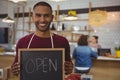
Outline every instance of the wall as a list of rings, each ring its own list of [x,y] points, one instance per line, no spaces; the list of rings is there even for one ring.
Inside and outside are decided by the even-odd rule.
[[[114,49],[115,47],[120,45],[120,35],[119,37],[120,31],[120,22],[119,24],[120,20],[120,12],[108,12],[107,15],[108,15],[107,19],[107,23],[105,25],[98,27],[92,26],[92,27],[94,31],[95,32],[91,32],[91,35],[98,35],[99,37],[99,42],[103,48],[111,48],[112,52],[112,54],[116,54],[115,53]],[[61,22],[59,27],[61,27],[62,23],[64,23],[67,30],[68,30],[72,29],[70,28],[75,26],[80,27],[80,29],[84,29],[84,26],[88,26],[88,21],[73,21],[69,22],[65,21],[67,22]],[[19,38],[27,34],[27,32],[18,31],[17,36],[18,34],[17,39],[18,41],[19,39]],[[88,19],[88,14],[80,14],[78,15],[80,19]],[[20,29],[22,29],[22,18],[19,18],[19,22],[18,27]],[[25,18],[25,27],[24,29],[28,30],[28,25],[27,21],[28,23],[28,18]],[[30,30],[34,30],[35,26],[34,27],[34,23],[32,23],[31,26],[32,29]]]
[[[120,31],[120,22],[119,24],[120,20],[119,17],[120,19],[120,12],[109,12],[108,14],[107,23],[104,25],[100,27],[94,27],[93,25],[93,27],[95,31],[96,32],[91,33],[99,36],[99,42],[102,46],[104,48],[111,48],[112,52],[112,54],[115,54],[115,50],[113,49],[117,46],[120,46],[120,35],[119,37]]]
[[[111,48],[112,50],[112,54],[113,54],[115,53],[114,48],[114,47],[120,45],[120,40],[119,36],[120,32],[119,33],[120,29],[120,25],[119,27],[120,23],[118,22],[120,22],[119,17],[120,19],[120,12],[108,12],[108,15],[107,24],[103,25],[105,26],[98,27],[92,26],[92,27],[95,31],[96,32],[92,32],[91,35],[95,35],[94,34],[99,36],[99,42],[102,46],[104,48]],[[88,0],[81,1],[79,0],[74,1],[74,0],[69,1],[71,2],[64,1],[66,2],[60,2],[58,3],[54,2],[50,2],[48,3],[52,4],[53,10],[56,10],[57,9],[57,5],[60,5],[60,9],[68,9],[73,8],[71,9],[80,8],[88,8],[89,6]],[[120,5],[120,0],[107,0],[103,1],[99,0],[90,0],[92,3],[92,7],[109,6]],[[77,26],[81,28],[87,25],[88,25],[88,21],[75,21],[77,22],[73,21],[75,22],[64,22],[60,23],[60,27],[62,23],[65,23],[65,27],[68,29],[69,29],[73,26]],[[25,7],[25,11],[28,12],[30,7],[32,7],[35,2],[39,2],[36,0],[34,1],[30,0],[30,2],[27,2],[27,3]],[[16,43],[17,41],[18,40],[23,36],[29,33],[25,32],[19,31],[17,32]],[[20,29],[24,28],[23,27],[23,21],[22,23],[23,19],[21,18],[19,18],[18,27]],[[80,14],[78,15],[80,19],[88,19],[88,14]],[[29,19],[26,16],[25,20],[24,29],[28,30],[28,23],[27,23]],[[3,26],[9,26],[9,24],[2,23],[2,19],[0,19],[0,27]],[[2,14],[7,12],[6,8],[4,8],[4,9],[0,7],[0,10],[2,10],[2,12],[1,11]],[[34,29],[34,24],[31,24],[32,28],[33,31]],[[1,6],[5,7],[6,6],[0,3],[0,6]],[[16,6],[18,5],[14,4],[15,10],[16,13]],[[20,12],[22,12],[22,6],[20,9]],[[115,16],[114,17],[111,15],[115,14]],[[60,20],[62,17],[61,15]],[[4,0],[3,2],[5,3]]]

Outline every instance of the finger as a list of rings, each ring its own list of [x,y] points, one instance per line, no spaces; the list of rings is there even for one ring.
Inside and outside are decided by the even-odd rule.
[[[12,73],[16,75],[17,74],[19,74],[20,70],[21,69],[16,69],[12,70]]]
[[[19,68],[20,67],[19,63],[15,63],[12,67],[14,69],[15,68]]]
[[[15,74],[15,75],[19,73],[20,71],[20,67],[19,63],[16,63],[12,65],[11,69],[13,74]]]
[[[20,65],[18,62],[13,65],[16,66]]]

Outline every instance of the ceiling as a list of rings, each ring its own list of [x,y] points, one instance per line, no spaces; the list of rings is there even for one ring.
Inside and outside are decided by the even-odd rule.
[[[59,5],[60,5],[61,10],[62,9],[66,9],[73,8],[73,9],[78,8],[88,8],[89,4],[89,2],[91,2],[93,7],[97,7],[98,5],[98,7],[103,6],[109,6],[120,5],[120,0],[68,0],[60,2],[55,2],[47,0],[44,0],[45,1],[51,4],[52,4],[53,9],[56,9],[56,6]],[[36,2],[43,1],[43,0],[27,0],[27,4],[29,4],[26,6],[30,6],[29,7],[34,5]]]
[[[61,6],[60,7],[60,10],[71,9],[76,9],[85,8],[89,8],[89,2],[93,3],[92,4],[92,7],[98,7],[113,6],[120,5],[120,0],[68,0],[60,2],[55,2],[47,0],[27,0],[26,4],[25,5],[26,8],[33,7],[34,4],[40,1],[45,1],[51,4],[53,9],[53,10],[57,10],[57,5]],[[3,14],[7,12],[7,8],[6,3],[7,5],[7,0],[0,0],[0,14]],[[16,4],[14,3],[9,2],[11,3],[9,4],[14,6],[14,8],[16,8]]]

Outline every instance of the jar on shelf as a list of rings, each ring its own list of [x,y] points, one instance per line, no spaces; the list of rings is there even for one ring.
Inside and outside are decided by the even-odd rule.
[[[63,22],[62,26],[62,30],[65,30],[65,26]]]
[[[54,23],[53,23],[51,27],[51,30],[56,30]]]

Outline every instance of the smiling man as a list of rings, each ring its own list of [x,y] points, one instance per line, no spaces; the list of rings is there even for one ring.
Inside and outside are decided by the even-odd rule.
[[[52,14],[52,8],[48,3],[44,2],[39,2],[35,4],[33,8],[33,13],[32,17],[35,24],[36,28],[35,32],[25,36],[20,39],[17,44],[16,49],[16,56],[12,66],[11,65],[12,71],[15,75],[18,75],[19,74],[20,66],[19,68],[18,57],[18,49],[23,48],[64,48],[65,50],[65,72],[66,74],[70,74],[72,72],[73,66],[70,55],[70,48],[69,43],[67,39],[61,36],[54,34],[50,32],[50,25],[52,21],[54,16]]]

